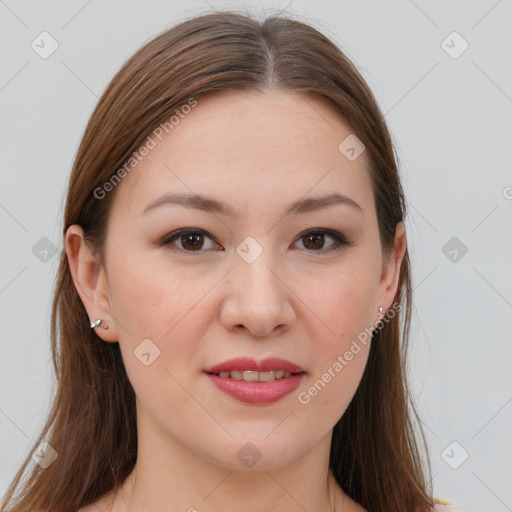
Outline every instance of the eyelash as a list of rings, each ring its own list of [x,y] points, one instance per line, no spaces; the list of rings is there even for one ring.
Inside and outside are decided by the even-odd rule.
[[[334,243],[326,249],[308,250],[306,251],[316,254],[324,254],[328,252],[341,250],[344,248],[352,246],[354,242],[349,242],[342,233],[334,230],[319,228],[315,228],[304,232],[297,238],[299,240],[308,236],[323,234],[335,240]],[[194,253],[198,254],[205,251],[200,249],[195,251],[191,250],[181,249],[176,247],[172,248],[170,246],[174,241],[186,235],[199,235],[207,237],[216,243],[213,237],[203,230],[195,228],[184,228],[168,234],[164,237],[160,243],[162,246],[166,246],[171,250],[179,253],[194,254]]]

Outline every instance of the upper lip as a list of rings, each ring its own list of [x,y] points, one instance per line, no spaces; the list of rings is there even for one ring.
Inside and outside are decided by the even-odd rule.
[[[207,373],[218,373],[228,371],[254,371],[265,372],[275,370],[283,370],[292,373],[299,373],[304,372],[304,369],[292,362],[279,358],[268,358],[260,361],[247,357],[242,358],[237,358],[228,360],[213,366],[204,370]]]

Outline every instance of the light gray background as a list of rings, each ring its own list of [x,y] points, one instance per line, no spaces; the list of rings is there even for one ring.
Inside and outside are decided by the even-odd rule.
[[[358,67],[376,95],[394,137],[409,206],[408,238],[413,268],[415,303],[411,344],[410,373],[417,405],[422,417],[432,458],[435,495],[475,510],[512,511],[512,171],[512,0],[450,1],[405,0],[397,1],[236,2],[174,1],[75,1],[47,2],[0,0],[0,68],[1,152],[0,224],[1,228],[0,307],[1,318],[0,399],[0,491],[2,495],[41,426],[53,388],[49,344],[50,301],[57,260],[56,256],[43,263],[31,250],[44,236],[61,248],[61,214],[66,182],[83,129],[101,92],[123,62],[148,39],[186,17],[209,10],[247,5],[251,13],[283,7],[309,21],[336,41]],[[42,59],[30,46],[43,30],[49,32],[60,46],[48,59]],[[456,30],[470,46],[456,59],[448,55],[441,43]],[[469,249],[453,263],[441,250],[455,236]],[[463,43],[452,36],[444,43],[459,52]],[[450,467],[461,462],[465,449],[470,457],[456,469]],[[454,440],[457,444],[444,451]]]

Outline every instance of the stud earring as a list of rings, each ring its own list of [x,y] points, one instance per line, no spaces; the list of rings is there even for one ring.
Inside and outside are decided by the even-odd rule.
[[[95,328],[101,325],[103,329],[108,329],[108,324],[104,323],[102,325],[103,319],[100,318],[91,323],[90,327],[94,329]]]
[[[384,315],[383,312],[383,308],[381,305],[378,310],[378,313],[379,319],[382,319]]]

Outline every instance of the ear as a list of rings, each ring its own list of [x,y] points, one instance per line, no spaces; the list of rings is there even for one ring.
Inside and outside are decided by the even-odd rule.
[[[390,254],[383,267],[379,287],[377,308],[382,305],[384,314],[392,305],[398,287],[401,265],[406,252],[407,245],[405,228],[403,222],[399,222],[395,228],[394,244]]]
[[[75,287],[85,307],[91,323],[99,318],[103,319],[103,324],[95,328],[95,332],[105,341],[110,342],[118,341],[117,333],[111,312],[106,274],[98,253],[94,253],[86,243],[82,227],[78,225],[73,225],[68,228],[65,238],[65,246],[71,273]],[[108,329],[104,329],[102,325],[108,325]]]

